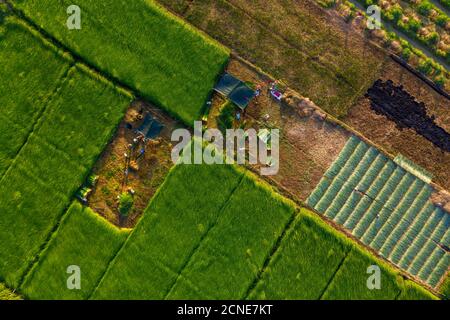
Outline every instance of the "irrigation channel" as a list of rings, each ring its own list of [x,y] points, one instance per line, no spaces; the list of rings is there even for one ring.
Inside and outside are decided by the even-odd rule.
[[[435,55],[425,46],[416,40],[411,38],[406,34],[399,30],[395,29],[391,23],[387,21],[382,19],[382,23],[388,32],[393,32],[398,36],[408,41],[410,44],[419,49],[429,58],[433,59],[443,66],[447,71],[450,71],[450,66],[444,58]],[[348,0],[353,4],[360,10],[366,12],[366,10],[362,4],[357,0]],[[439,4],[438,8],[448,14],[449,12],[443,6]],[[437,6],[437,1],[430,1]]]

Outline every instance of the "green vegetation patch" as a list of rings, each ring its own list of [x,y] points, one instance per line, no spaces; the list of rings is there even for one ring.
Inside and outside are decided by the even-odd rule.
[[[207,236],[208,231],[217,223],[218,218],[231,195],[242,179],[242,173],[238,174],[232,166],[216,165],[179,165],[173,169],[149,205],[143,217],[130,236],[109,269],[99,287],[94,293],[93,298],[98,299],[162,299],[168,293],[187,261],[203,238]]]
[[[227,50],[198,32],[150,0],[121,1],[101,1],[81,0],[76,3],[81,9],[81,30],[69,30],[66,25],[68,17],[67,8],[74,3],[70,0],[56,1],[52,0],[34,1],[17,0],[13,3],[37,24],[90,64],[134,89],[147,99],[170,112],[189,125],[200,116],[205,103],[215,83],[217,75],[222,71],[229,55]]]
[[[338,299],[346,300],[355,299],[436,299],[432,294],[410,281],[404,281],[399,273],[333,229],[307,210],[302,209],[293,226],[284,239],[264,273],[249,297],[253,299]],[[367,281],[371,274],[367,274],[368,267],[374,265],[379,266],[381,271],[381,289],[368,290]]]
[[[22,291],[28,298],[35,299],[87,299],[98,283],[106,270],[109,263],[115,255],[127,237],[128,231],[120,231],[88,208],[83,208],[79,203],[73,203],[47,247],[40,257],[39,263],[33,269],[22,286]],[[67,268],[73,265],[80,267],[81,290],[68,290],[67,279],[71,276],[67,272]]]
[[[201,292],[206,297],[217,299],[244,299],[248,289],[270,255],[278,239],[295,212],[295,206],[278,195],[264,184],[258,183],[252,175],[246,174],[240,185],[232,195],[216,223],[191,257],[186,266],[181,272],[177,282],[167,297],[171,299],[182,299],[188,297],[195,297],[195,292]]]
[[[0,300],[21,300],[21,297],[13,292],[4,285],[5,284],[0,283]]]
[[[39,251],[70,202],[73,195],[82,183],[101,151],[109,140],[131,99],[117,90],[109,83],[96,80],[78,67],[72,68],[48,104],[35,129],[7,172],[0,181],[0,193],[2,197],[0,204],[0,240],[3,244],[0,249],[0,276],[9,286],[16,287],[20,284],[22,276]]]
[[[253,299],[320,299],[329,281],[338,269],[351,248],[351,243],[342,237],[338,237],[336,232],[315,217],[302,210],[278,249],[264,273],[249,297]]]
[[[2,61],[2,68],[0,74],[0,103],[1,107],[0,120],[0,177],[4,174],[19,150],[24,143],[35,122],[46,105],[46,101],[56,88],[61,78],[69,67],[69,63],[56,52],[49,49],[41,40],[30,33],[24,24],[11,17],[6,17],[0,25],[0,48],[0,61]],[[0,8],[0,15],[3,13]]]

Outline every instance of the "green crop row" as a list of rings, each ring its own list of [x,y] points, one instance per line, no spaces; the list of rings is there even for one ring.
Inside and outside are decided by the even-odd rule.
[[[407,40],[401,38],[394,32],[388,32],[383,25],[380,30],[371,30],[367,29],[366,24],[367,17],[365,13],[360,10],[352,3],[346,0],[322,0],[324,1],[315,0],[325,8],[334,8],[340,12],[348,22],[353,20],[358,15],[364,17],[363,22],[367,31],[376,42],[397,54],[401,57],[413,67],[436,83],[440,87],[450,91],[450,74],[445,67],[440,64],[434,59],[428,57],[419,49],[410,44]],[[401,24],[405,22],[400,21],[401,14],[397,7],[393,6],[387,11],[383,13],[387,20],[397,22]],[[371,0],[357,0],[367,7],[375,2]],[[441,56],[448,57],[448,50],[441,51]],[[408,22],[412,24],[416,23],[414,19]],[[436,35],[432,35],[430,38],[436,38]],[[429,41],[425,39],[421,39],[425,42]],[[419,30],[415,27],[410,27]]]
[[[53,235],[49,244],[40,257],[40,261],[27,277],[22,287],[23,294],[31,299],[87,299],[98,284],[108,265],[125,240],[128,234],[127,230],[120,231],[87,208],[83,208],[79,203],[73,203],[64,217],[57,231]],[[66,285],[69,275],[67,271],[70,266],[78,266],[81,275],[80,290],[72,290]]]
[[[419,299],[434,298],[427,291],[408,281],[404,281],[397,272],[327,225],[309,211],[303,209],[299,212],[294,205],[274,193],[269,187],[256,181],[252,175],[228,166],[197,166],[179,165],[174,167],[165,182],[151,202],[143,217],[115,259],[92,297],[99,299],[240,299],[248,297],[258,299],[377,299],[412,298]],[[369,290],[366,284],[368,267],[375,264],[382,269],[382,290]]]
[[[83,209],[79,204],[73,204],[36,264],[27,277],[22,289],[26,297],[41,299],[242,299],[428,299],[435,297],[415,284],[402,278],[398,273],[328,225],[307,209],[299,209],[292,203],[278,195],[266,184],[258,181],[253,175],[234,166],[204,165],[176,165],[149,205],[143,217],[122,246],[128,231],[120,232],[87,209]],[[66,281],[69,276],[66,271],[68,265],[79,265],[81,272],[81,291],[68,290]],[[381,270],[381,289],[370,290],[367,286],[367,267],[377,265]]]
[[[146,0],[124,1],[101,1],[81,0],[76,3],[81,9],[81,30],[69,30],[66,26],[67,16],[66,9],[74,3],[69,0],[56,1],[52,0],[32,1],[14,0],[13,4],[38,26],[46,31],[89,64],[130,87],[140,95],[184,121],[188,125],[193,126],[193,121],[199,118],[215,83],[216,79],[228,60],[229,52],[223,47],[206,37],[160,7],[152,1]]]
[[[69,204],[73,195],[82,183],[102,150],[112,135],[126,108],[131,101],[130,97],[79,65],[70,66],[71,61],[65,62],[55,57],[51,46],[45,51],[42,47],[41,39],[30,33],[23,24],[7,16],[2,25],[4,33],[0,45],[11,50],[13,59],[6,59],[10,72],[0,74],[0,82],[4,86],[7,82],[10,89],[2,93],[2,99],[9,102],[8,106],[9,114],[20,119],[22,112],[25,118],[34,122],[34,126],[28,126],[20,138],[20,147],[8,148],[16,152],[0,150],[0,158],[8,159],[7,169],[0,179],[0,213],[0,241],[4,244],[0,248],[0,277],[7,285],[17,288],[26,272]],[[20,77],[24,77],[31,87],[23,86],[19,82],[11,83],[10,74],[15,72]],[[21,56],[15,49],[25,45],[23,59],[15,59]],[[37,84],[39,81],[48,86],[51,92],[46,91]],[[37,88],[36,95],[26,96],[32,88]],[[42,75],[49,75],[48,79],[41,79]],[[36,111],[27,111],[27,105]],[[32,76],[27,80],[28,72]]]
[[[435,55],[440,56],[446,59],[447,63],[450,63],[450,51],[441,49],[438,45],[442,36],[435,30],[430,32],[422,33],[425,28],[425,23],[404,11],[400,4],[394,4],[396,5],[391,5],[387,8],[382,10],[382,16],[388,21],[397,29],[403,32],[413,39],[417,40],[432,51]],[[427,16],[430,10],[429,6],[434,6],[429,2],[423,0],[420,4],[413,6],[418,12],[426,16]],[[448,16],[445,13],[441,12],[435,21],[438,26],[445,26],[449,20]],[[379,4],[379,0],[357,0],[360,2],[366,7],[367,7],[373,4]]]

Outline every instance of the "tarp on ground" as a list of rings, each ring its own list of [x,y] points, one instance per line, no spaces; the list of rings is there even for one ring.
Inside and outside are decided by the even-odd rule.
[[[250,88],[246,85],[242,83],[242,84],[235,88],[228,97],[230,100],[240,108],[245,109],[253,98],[255,97],[255,91]]]
[[[240,80],[227,73],[225,73],[221,78],[217,84],[214,89],[219,93],[223,95],[229,99],[241,109],[245,109],[253,98],[255,97],[255,91],[253,90],[243,82]]]
[[[242,84],[242,82],[238,79],[227,73],[225,73],[221,78],[217,84],[214,89],[225,96],[228,97],[235,88]]]
[[[153,139],[157,137],[160,133],[162,130],[164,126],[155,119],[149,114],[146,114],[146,115],[142,124],[136,131],[136,132],[141,134],[147,139]]]

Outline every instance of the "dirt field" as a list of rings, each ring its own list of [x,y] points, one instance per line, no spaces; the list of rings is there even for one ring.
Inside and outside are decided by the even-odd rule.
[[[172,148],[170,140],[171,132],[180,125],[156,108],[142,102],[134,102],[123,119],[113,140],[108,146],[93,169],[93,174],[100,176],[98,182],[89,199],[89,206],[94,210],[116,225],[123,227],[133,227],[144,210],[152,196],[163,181],[173,164],[170,156]],[[138,117],[140,112],[149,113],[165,126],[157,140],[147,142],[146,154],[138,162],[139,170],[129,170],[128,180],[124,184],[125,159],[124,154],[128,151],[128,146],[136,136],[134,129],[138,127],[142,121],[142,116]],[[134,190],[134,207],[127,218],[120,217],[118,213],[118,195],[130,188]],[[127,128],[127,124],[131,124],[133,129]]]
[[[325,110],[336,116],[343,116],[357,98],[363,94],[371,84],[385,57],[379,50],[369,45],[363,37],[354,36],[349,26],[340,18],[331,16],[314,2],[294,0],[257,0],[253,1],[241,0],[158,0],[164,5],[194,25],[234,50],[238,54],[284,82],[304,96],[308,97]]]
[[[349,137],[349,133],[335,125],[312,116],[301,116],[294,107],[277,101],[271,98],[266,88],[263,88],[260,96],[252,101],[241,121],[235,123],[236,128],[244,121],[246,129],[275,128],[280,129],[280,168],[277,175],[264,177],[270,181],[288,192],[299,200],[304,201],[320,180],[323,174],[339,153]],[[249,82],[255,85],[267,86],[268,78],[258,72],[246,64],[236,59],[232,59],[227,69],[228,72],[245,82]],[[217,109],[224,101],[216,96],[213,100],[213,107],[208,122],[208,127],[214,127],[214,116],[218,114]],[[255,171],[259,167],[254,166]]]

